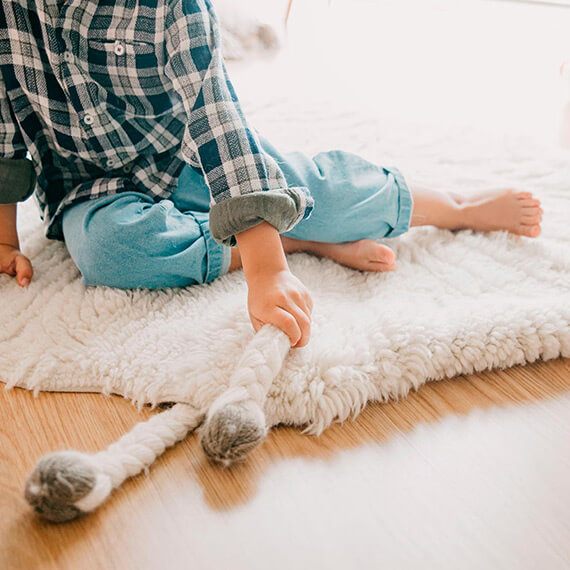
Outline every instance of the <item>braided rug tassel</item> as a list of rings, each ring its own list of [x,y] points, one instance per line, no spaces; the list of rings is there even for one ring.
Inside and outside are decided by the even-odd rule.
[[[266,419],[263,409],[269,389],[280,371],[290,348],[290,342],[288,336],[275,326],[266,323],[256,334],[244,351],[230,380],[227,390],[214,400],[209,409],[202,427],[199,431],[201,444],[207,456],[214,461],[226,466],[237,460],[243,460],[248,453],[263,441],[267,433]]]
[[[126,479],[146,470],[164,450],[181,440],[200,423],[203,413],[191,406],[184,404],[177,404],[168,410],[155,415],[147,421],[138,423],[132,430],[102,452],[91,454],[74,451],[66,451],[49,454],[40,459],[35,470],[28,478],[25,485],[25,498],[41,517],[53,522],[64,522],[72,520],[95,509],[105,501],[113,489],[118,487]]]
[[[32,474],[25,481],[25,498],[43,518],[53,522],[66,522],[94,510],[105,501],[113,489],[119,487],[124,480],[146,470],[165,449],[183,439],[189,432],[197,427],[204,415],[202,410],[180,403],[144,422],[140,422],[128,433],[105,450],[95,454],[70,451],[52,453],[41,458]],[[288,336],[272,325],[265,325],[247,346],[230,379],[229,386],[213,403],[208,412],[205,428],[201,434],[202,446],[210,457],[226,464],[235,459],[242,458],[266,436],[267,428],[262,408],[271,384],[280,371],[290,346]]]

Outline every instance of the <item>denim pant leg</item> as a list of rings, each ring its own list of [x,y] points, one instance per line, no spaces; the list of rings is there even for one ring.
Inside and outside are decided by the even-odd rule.
[[[216,243],[209,232],[209,211],[199,211],[203,206],[199,200],[194,204],[186,198],[186,205],[191,209],[195,204],[196,211],[180,211],[172,199],[156,202],[142,193],[130,191],[82,202],[70,206],[63,214],[63,233],[68,250],[82,274],[86,285],[101,285],[123,289],[180,287],[209,282],[229,271],[231,249]],[[192,195],[191,189],[186,188],[183,196]]]
[[[316,202],[309,218],[301,221],[291,230],[282,234],[296,239],[336,243],[367,238],[373,239],[396,237],[409,229],[413,205],[413,199],[403,176],[397,168],[378,166],[355,154],[340,150],[323,151],[312,158],[301,152],[280,153],[265,137],[260,136],[262,148],[277,161],[290,186],[306,186]]]
[[[177,188],[168,200],[154,201],[144,194],[130,191],[74,204],[65,210],[63,217],[63,231],[66,244],[87,285],[103,285],[124,289],[178,287],[209,282],[228,272],[231,259],[231,249],[214,241],[209,230],[209,191],[203,176],[187,165],[180,174]],[[301,221],[290,231],[282,234],[297,239],[336,243],[366,238],[394,237],[408,230],[413,206],[412,198],[405,181],[398,169],[377,166],[354,154],[339,150],[321,152],[312,158],[300,152],[280,153],[265,137],[260,137],[263,149],[277,160],[290,186],[306,186],[316,201],[311,217]]]

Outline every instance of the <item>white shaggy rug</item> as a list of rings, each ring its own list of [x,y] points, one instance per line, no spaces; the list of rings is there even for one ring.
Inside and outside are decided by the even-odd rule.
[[[455,189],[507,184],[533,190],[544,202],[544,234],[536,241],[499,232],[485,235],[420,228],[389,242],[396,252],[399,268],[395,273],[379,274],[359,272],[303,253],[289,255],[290,269],[309,287],[314,299],[312,336],[309,346],[291,351],[269,394],[266,409],[269,424],[285,423],[304,426],[306,433],[320,433],[333,421],[356,415],[368,401],[400,397],[427,381],[570,354],[570,170],[566,155],[546,154],[524,142],[514,147],[462,132],[420,137],[412,125],[390,131],[398,134],[380,139],[357,121],[347,125],[346,116],[334,119],[314,108],[311,144],[269,109],[249,109],[281,144],[310,151],[327,148],[335,124],[343,129],[352,149],[370,158],[382,151],[392,162],[434,184],[444,181]],[[118,393],[140,405],[176,401],[203,407],[222,391],[237,360],[253,333],[246,309],[247,288],[242,271],[229,274],[212,283],[180,290],[130,291],[85,287],[63,244],[45,240],[33,201],[20,208],[24,251],[30,255],[37,273],[28,291],[21,290],[9,276],[0,276],[0,379],[9,387],[18,386],[35,390]]]

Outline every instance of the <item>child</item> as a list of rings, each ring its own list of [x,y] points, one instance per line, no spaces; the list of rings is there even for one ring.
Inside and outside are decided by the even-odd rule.
[[[447,229],[506,230],[533,238],[539,235],[542,210],[530,193],[499,189],[467,199],[421,188],[409,188],[399,170],[375,165],[351,153],[336,150],[321,153],[312,158],[298,152],[282,154],[252,128],[245,119],[222,58],[218,22],[209,0],[37,0],[2,0],[0,14],[0,271],[16,276],[20,286],[27,286],[32,278],[31,262],[20,252],[16,223],[16,206],[34,191],[48,237],[64,241],[86,284],[126,288],[182,287],[210,281],[242,266],[248,285],[248,310],[254,330],[269,322],[286,332],[293,347],[303,347],[309,342],[312,301],[308,290],[288,269],[285,252],[306,251],[364,271],[390,271],[396,268],[393,250],[373,240],[400,235],[413,225],[432,225]]]

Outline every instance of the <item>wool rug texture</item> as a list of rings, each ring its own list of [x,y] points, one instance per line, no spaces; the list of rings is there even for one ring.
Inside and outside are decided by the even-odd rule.
[[[303,253],[288,255],[290,268],[312,292],[314,305],[311,341],[305,348],[291,350],[269,394],[265,409],[269,426],[281,423],[303,427],[305,433],[318,434],[333,422],[356,416],[368,402],[402,397],[429,380],[570,355],[570,166],[567,154],[541,149],[528,140],[510,142],[463,130],[419,131],[416,125],[378,128],[340,113],[336,118],[315,108],[310,112],[311,122],[298,129],[286,115],[265,104],[247,110],[281,146],[310,153],[332,148],[333,133],[343,132],[344,147],[376,161],[395,165],[433,185],[459,192],[506,185],[531,190],[544,202],[543,236],[534,240],[496,232],[484,234],[417,228],[398,238],[384,241],[396,251],[398,270],[387,274],[361,272]],[[210,284],[156,291],[85,287],[63,243],[45,239],[35,204],[31,199],[19,209],[23,250],[31,257],[36,274],[28,290],[21,290],[12,278],[0,274],[0,379],[8,386],[40,391],[98,392],[123,395],[139,406],[181,401],[203,409],[224,390],[237,360],[254,333],[247,311],[247,287],[242,270],[226,275]]]

